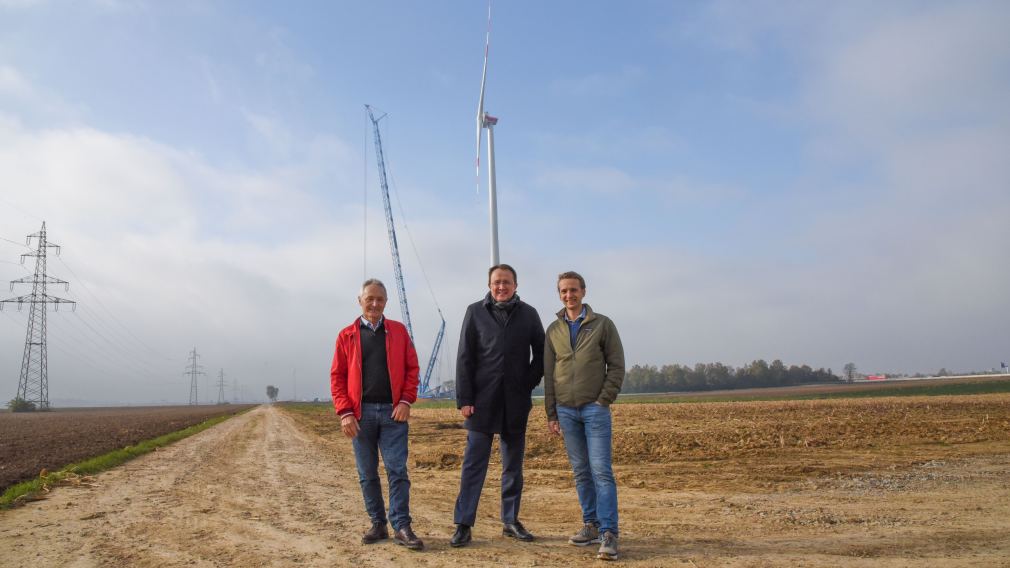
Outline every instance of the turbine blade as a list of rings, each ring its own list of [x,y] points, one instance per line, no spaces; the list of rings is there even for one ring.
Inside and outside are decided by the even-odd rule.
[[[486,39],[481,86],[476,119],[476,170],[477,190],[479,194],[480,182],[480,158],[482,129],[484,125],[484,101],[489,49],[489,43],[491,27],[491,2],[489,0],[488,7],[488,26],[486,34]]]

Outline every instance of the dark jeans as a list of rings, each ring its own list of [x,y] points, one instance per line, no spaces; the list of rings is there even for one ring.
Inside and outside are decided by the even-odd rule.
[[[616,485],[612,469],[612,422],[610,409],[595,403],[591,403],[578,408],[557,405],[557,412],[571,466],[574,473],[576,488],[583,515],[583,522],[597,524],[601,532],[608,531],[618,535],[618,509]]]
[[[454,511],[454,523],[470,526],[474,526],[481,492],[486,477],[494,434],[472,431],[468,433],[462,468],[460,488]],[[523,483],[523,462],[525,447],[525,432],[499,435],[500,449],[502,465],[501,490],[501,519],[503,523],[515,523],[518,519]]]
[[[358,473],[366,510],[372,522],[385,524],[387,520],[378,472],[378,457],[381,452],[387,475],[389,490],[389,520],[395,531],[411,524],[409,512],[409,494],[410,484],[406,465],[408,450],[408,423],[392,420],[392,405],[388,403],[362,403],[362,415],[357,436],[352,440]]]

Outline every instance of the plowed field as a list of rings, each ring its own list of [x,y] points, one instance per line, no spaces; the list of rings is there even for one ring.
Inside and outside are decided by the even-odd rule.
[[[11,485],[37,476],[43,468],[54,471],[65,465],[192,426],[210,418],[247,409],[249,405],[144,407],[121,408],[71,409],[48,412],[20,413],[0,413],[0,491]]]
[[[631,404],[614,406],[616,471],[620,501],[621,564],[632,566],[863,567],[1010,566],[1010,394],[839,401]],[[411,421],[411,511],[415,531],[427,542],[426,552],[410,552],[389,542],[360,545],[360,534],[367,528],[350,441],[342,436],[331,408],[265,406],[74,486],[56,488],[47,498],[0,514],[0,565],[147,566],[582,566],[595,564],[593,547],[570,547],[566,538],[580,527],[581,517],[561,438],[547,434],[542,409],[535,408],[531,418],[521,520],[538,537],[533,543],[519,543],[500,535],[497,459],[489,471],[471,546],[455,550],[448,545],[465,433],[455,410],[415,407]]]

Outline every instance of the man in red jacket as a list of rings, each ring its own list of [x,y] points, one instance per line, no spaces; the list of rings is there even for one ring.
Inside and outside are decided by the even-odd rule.
[[[389,503],[388,519],[394,530],[394,542],[413,550],[423,550],[424,544],[412,531],[409,510],[409,480],[406,466],[408,449],[408,423],[411,406],[417,399],[419,365],[415,349],[404,324],[383,317],[387,294],[384,284],[375,278],[364,281],[358,301],[363,315],[339,333],[331,369],[331,389],[335,411],[340,416],[342,433],[352,439],[359,479],[366,509],[372,524],[362,538],[362,544],[369,544],[388,538],[387,519],[378,472],[378,456],[381,451],[387,474],[389,490]]]

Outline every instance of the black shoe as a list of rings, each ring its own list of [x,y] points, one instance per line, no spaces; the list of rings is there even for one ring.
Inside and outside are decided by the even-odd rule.
[[[463,524],[458,524],[454,533],[450,540],[450,546],[455,547],[461,547],[470,543],[472,539],[471,531],[471,527]]]
[[[503,525],[503,535],[514,538],[518,540],[528,542],[534,540],[534,536],[524,528],[518,520],[513,523],[507,523]]]
[[[395,532],[393,537],[396,544],[404,546],[411,550],[423,550],[424,546],[423,541],[416,536],[411,529],[410,525],[406,525]]]
[[[382,523],[374,522],[371,527],[362,537],[361,544],[371,544],[386,539],[389,537],[386,523]]]

